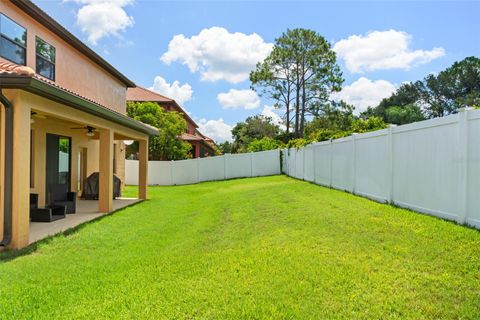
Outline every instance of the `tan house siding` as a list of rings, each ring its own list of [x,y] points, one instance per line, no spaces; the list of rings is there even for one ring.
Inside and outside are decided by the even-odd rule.
[[[46,134],[49,133],[60,135],[72,138],[71,153],[71,191],[77,191],[78,181],[78,153],[84,149],[88,149],[87,156],[86,176],[88,177],[91,173],[99,171],[99,143],[98,136],[94,137],[90,137],[86,136],[85,130],[73,130],[72,127],[77,127],[83,123],[89,123],[99,130],[108,129],[115,131],[115,141],[117,152],[116,162],[117,174],[123,184],[125,171],[124,168],[124,159],[125,155],[123,138],[139,140],[147,138],[147,136],[99,118],[92,116],[80,111],[71,109],[61,104],[46,99],[27,92],[12,90],[5,90],[5,94],[9,98],[21,97],[23,102],[29,106],[34,110],[41,113],[42,117],[33,117],[35,122],[30,124],[30,128],[34,132],[33,136],[34,154],[34,185],[30,187],[30,192],[39,194],[39,204],[44,206],[45,196],[45,189],[46,157],[45,153],[46,143]],[[0,178],[0,183],[3,182],[3,174]]]
[[[112,75],[78,51],[62,39],[26,14],[17,7],[8,1],[0,0],[0,12],[7,16],[26,29],[27,29],[27,54],[26,65],[34,70],[36,69],[35,40],[37,35],[38,36],[56,48],[55,82],[59,85],[88,98],[115,111],[126,114],[126,85],[122,83]],[[2,57],[0,61],[5,61]]]

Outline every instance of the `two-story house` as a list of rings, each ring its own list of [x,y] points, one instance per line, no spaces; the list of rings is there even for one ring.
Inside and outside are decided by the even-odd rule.
[[[200,132],[196,123],[175,100],[162,95],[151,90],[137,86],[133,88],[128,88],[127,93],[127,102],[155,102],[167,111],[174,111],[182,114],[187,124],[187,130],[178,138],[187,142],[192,145],[191,153],[193,158],[206,157],[215,155],[214,145],[214,141]]]
[[[29,242],[29,227],[30,193],[38,195],[38,207],[49,207],[59,189],[81,195],[85,178],[94,172],[99,172],[98,199],[98,212],[105,213],[112,211],[113,195],[113,174],[123,179],[124,173],[124,141],[131,140],[139,141],[139,198],[146,199],[148,152],[148,136],[158,134],[157,130],[126,116],[126,90],[136,85],[30,1],[22,0],[1,0],[0,5],[0,186],[0,245],[16,248],[25,247]]]

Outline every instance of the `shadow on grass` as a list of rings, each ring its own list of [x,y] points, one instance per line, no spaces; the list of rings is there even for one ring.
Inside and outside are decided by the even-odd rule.
[[[20,257],[34,253],[42,245],[50,243],[54,239],[58,237],[67,237],[78,232],[84,228],[91,224],[96,223],[114,214],[136,205],[144,202],[149,200],[141,200],[137,202],[98,217],[89,221],[87,221],[69,229],[47,237],[31,244],[24,248],[20,249],[7,249],[3,251],[0,251],[0,264],[8,262]]]

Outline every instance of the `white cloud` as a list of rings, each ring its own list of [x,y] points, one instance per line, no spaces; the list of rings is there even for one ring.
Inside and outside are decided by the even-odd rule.
[[[396,90],[395,85],[385,80],[377,80],[373,81],[361,76],[361,78],[349,85],[344,87],[340,92],[335,94],[333,98],[343,100],[352,105],[355,106],[355,113],[358,114],[363,111],[369,106],[375,107],[382,99],[388,97]]]
[[[386,31],[376,31],[370,32],[365,35],[352,35],[345,39],[340,40],[334,45],[333,50],[337,53],[338,57],[344,59],[348,70],[353,73],[361,73],[367,71],[390,69],[408,69],[415,65],[425,64],[435,59],[445,55],[445,50],[440,47],[434,48],[431,50],[412,50],[409,48],[412,36],[405,32],[391,29]]]
[[[120,32],[124,31],[129,27],[133,26],[134,22],[133,17],[127,14],[123,7],[132,4],[134,0],[72,0],[82,5],[82,6],[77,13],[77,23],[83,32],[87,34],[88,40],[92,44],[96,44],[98,40],[106,36],[112,35],[119,36]]]
[[[221,93],[217,95],[217,99],[224,109],[234,109],[241,108],[247,110],[253,109],[257,108],[260,104],[260,100],[257,94],[253,91],[249,89],[239,90],[234,89],[230,89],[227,93]]]
[[[286,125],[285,127],[284,122],[281,116],[278,115],[275,111],[275,107],[271,106],[265,105],[261,113],[263,116],[271,118],[273,123],[279,125],[282,130],[286,130]]]
[[[168,46],[168,51],[162,55],[161,60],[167,64],[169,64],[177,60],[188,66],[191,72],[200,72],[202,80],[210,81],[225,80],[232,83],[238,83],[248,79],[250,71],[254,69],[256,64],[266,58],[273,48],[273,44],[265,42],[258,34],[254,33],[249,35],[239,32],[231,33],[224,28],[218,27],[212,27],[208,29],[203,29],[200,33],[189,38],[182,34],[174,36]]]
[[[200,119],[198,122],[200,132],[217,142],[232,141],[232,135],[231,131],[233,128],[233,126],[229,125],[221,118],[217,120],[212,120]]]
[[[156,76],[154,79],[154,84],[149,89],[157,92],[170,98],[175,100],[178,104],[182,105],[191,99],[193,92],[192,87],[187,83],[182,85],[177,81],[175,81],[171,84],[167,82],[164,78],[160,76]]]

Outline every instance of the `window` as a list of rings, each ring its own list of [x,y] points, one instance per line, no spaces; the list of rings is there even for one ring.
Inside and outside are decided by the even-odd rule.
[[[26,29],[22,27],[6,16],[0,13],[0,56],[17,64],[24,65],[26,64]]]
[[[36,36],[36,72],[41,75],[51,80],[55,81],[55,48],[40,38]]]

